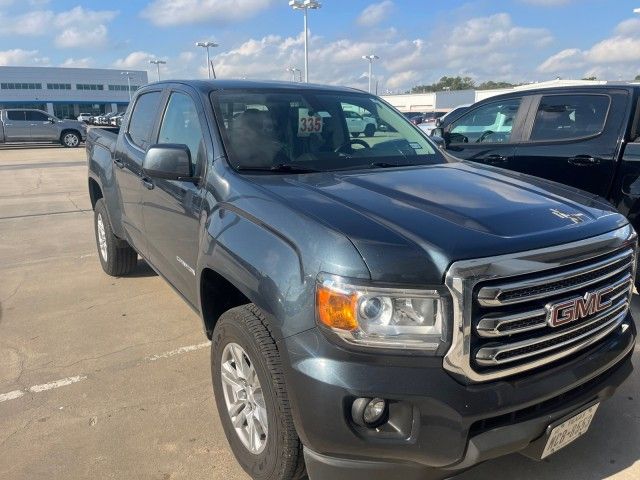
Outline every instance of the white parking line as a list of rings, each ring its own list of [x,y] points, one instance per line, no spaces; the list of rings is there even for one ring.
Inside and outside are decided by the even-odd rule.
[[[20,397],[24,395],[24,391],[20,390],[16,390],[4,394],[0,394],[0,403],[4,402],[5,401],[15,399]]]
[[[198,350],[209,347],[212,343],[209,341],[199,344],[181,347],[177,349],[160,354],[154,355],[148,358],[148,360],[153,361],[164,358],[168,358],[177,355]]]
[[[76,375],[78,376],[68,377],[51,382],[32,386],[23,390],[15,390],[0,395],[0,403],[22,397],[27,393],[38,393],[70,385],[81,381],[87,379],[87,375]],[[149,361],[154,361],[165,358],[169,358],[178,355],[210,347],[212,342],[208,341],[198,344],[186,346],[145,358]]]
[[[2,402],[19,398],[23,396],[28,392],[37,393],[54,389],[73,384],[88,378],[82,374],[77,376],[69,377],[54,381],[49,383],[36,385],[30,387],[24,390],[15,390],[4,394],[0,394],[0,404]]]

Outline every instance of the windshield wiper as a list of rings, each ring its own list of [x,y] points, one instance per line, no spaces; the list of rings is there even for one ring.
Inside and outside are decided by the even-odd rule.
[[[374,162],[369,165],[372,168],[387,168],[400,167],[415,166],[419,166],[424,164],[411,164],[413,163],[400,164],[384,162]]]
[[[296,173],[311,173],[320,172],[320,170],[303,167],[291,164],[284,164],[279,164],[269,167],[245,167],[241,166],[237,167],[237,170],[242,171],[250,171],[273,172]]]

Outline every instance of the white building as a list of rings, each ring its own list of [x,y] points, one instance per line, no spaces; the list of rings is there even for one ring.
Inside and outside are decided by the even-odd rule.
[[[122,70],[77,68],[33,67],[0,66],[0,108],[35,108],[47,111],[58,118],[76,118],[82,111],[93,114],[125,110],[129,102],[131,92],[148,83],[147,71],[128,71],[129,82]]]

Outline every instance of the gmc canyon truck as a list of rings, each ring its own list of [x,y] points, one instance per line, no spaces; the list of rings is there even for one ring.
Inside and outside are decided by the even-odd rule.
[[[12,142],[55,142],[69,148],[78,147],[85,140],[87,129],[85,123],[74,120],[60,120],[50,115],[44,111],[32,109],[0,109],[0,144]]]
[[[134,270],[140,255],[200,316],[211,345],[211,372],[218,412],[233,453],[251,478],[263,480],[324,480],[441,479],[484,461],[516,451],[540,460],[570,443],[586,431],[599,406],[630,375],[636,329],[629,311],[638,241],[625,217],[594,195],[529,176],[459,160],[440,151],[419,129],[381,99],[353,89],[288,83],[215,80],[154,83],[138,90],[118,133],[91,129],[87,143],[89,186],[100,262],[107,275],[121,276]],[[350,137],[345,111],[368,110],[388,127],[367,139]]]
[[[548,179],[582,189],[605,198],[621,213],[626,216],[636,231],[640,226],[640,94],[640,84],[608,84],[595,86],[579,86],[516,91],[481,101],[433,131],[434,135],[441,137],[448,152],[458,157]]]

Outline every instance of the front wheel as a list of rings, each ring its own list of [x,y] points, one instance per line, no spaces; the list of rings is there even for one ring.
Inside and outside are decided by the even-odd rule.
[[[373,137],[375,134],[376,129],[374,125],[372,124],[368,124],[366,125],[364,133],[366,137]]]
[[[61,143],[64,147],[69,148],[74,148],[79,146],[81,140],[80,136],[77,132],[69,131],[65,131],[61,136]]]
[[[294,427],[278,348],[267,326],[262,313],[256,306],[249,304],[226,311],[217,323],[213,332],[211,358],[213,387],[218,411],[227,439],[236,458],[244,470],[255,480],[295,480],[305,478],[305,470],[301,444]]]

